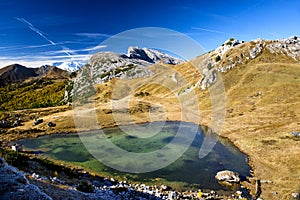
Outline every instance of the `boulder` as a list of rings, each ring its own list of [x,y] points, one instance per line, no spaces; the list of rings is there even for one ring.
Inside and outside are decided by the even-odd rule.
[[[40,190],[37,186],[30,184],[29,183],[26,177],[17,169],[16,168],[9,165],[5,162],[3,158],[0,157],[0,199],[22,199],[26,200],[27,199],[46,200],[50,200],[51,198],[46,194]]]
[[[300,132],[294,131],[292,131],[291,134],[296,137],[300,137]]]
[[[292,193],[292,197],[296,199],[298,199],[300,197],[299,193]]]
[[[240,178],[238,173],[232,171],[226,170],[222,171],[220,171],[216,174],[215,178],[219,181],[222,181],[232,183],[236,183],[240,182]]]

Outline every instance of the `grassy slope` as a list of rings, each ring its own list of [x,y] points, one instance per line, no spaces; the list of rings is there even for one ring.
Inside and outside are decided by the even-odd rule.
[[[300,141],[291,137],[290,131],[299,131],[300,123],[300,65],[291,59],[284,56],[279,56],[275,57],[265,50],[264,53],[254,60],[249,62],[246,66],[239,66],[223,75],[223,79],[226,91],[227,112],[225,124],[222,135],[230,138],[243,151],[249,155],[254,168],[255,178],[272,181],[272,183],[262,185],[264,199],[287,199],[291,198],[291,193],[296,192],[300,190],[299,178],[300,176]],[[210,105],[207,99],[200,103],[200,107],[206,110],[205,105]],[[209,124],[209,118],[205,118],[204,123]],[[274,195],[276,191],[278,194]]]
[[[300,67],[298,64],[268,63],[260,64],[252,63],[244,69],[240,69],[238,73],[244,72],[236,85],[226,87],[227,91],[227,103],[228,113],[224,130],[224,134],[232,140],[244,151],[250,155],[254,166],[256,176],[260,179],[271,180],[273,184],[263,184],[263,196],[269,199],[287,199],[292,192],[296,192],[300,186],[299,182],[300,172],[299,168],[300,162],[300,141],[294,140],[290,135],[290,131],[299,131],[300,111]],[[231,71],[225,78],[225,84],[236,76],[236,71]],[[278,192],[278,195],[273,195],[274,192]],[[258,92],[263,92],[257,97]]]

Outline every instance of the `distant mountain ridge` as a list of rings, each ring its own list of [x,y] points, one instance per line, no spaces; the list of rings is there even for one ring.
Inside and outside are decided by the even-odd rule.
[[[23,81],[29,78],[41,77],[56,78],[61,79],[59,78],[64,78],[68,77],[68,72],[64,70],[58,68],[54,66],[45,65],[38,68],[29,68],[19,64],[14,64],[10,65],[0,69],[0,86],[4,86],[8,85],[12,83],[15,83]]]

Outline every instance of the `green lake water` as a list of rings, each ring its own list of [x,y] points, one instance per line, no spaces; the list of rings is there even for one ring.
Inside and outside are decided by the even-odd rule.
[[[209,136],[203,132],[199,126],[192,123],[169,122],[163,123],[156,122],[151,124],[161,131],[151,137],[143,138],[126,134],[131,128],[131,125],[125,126],[126,132],[125,134],[119,127],[103,129],[103,133],[95,131],[84,133],[80,133],[81,135],[85,134],[85,143],[89,142],[89,149],[93,154],[88,151],[80,138],[77,134],[56,134],[27,139],[18,141],[18,143],[23,144],[24,148],[36,151],[42,151],[44,155],[53,159],[71,163],[100,174],[114,177],[118,177],[133,182],[142,182],[150,184],[165,184],[170,185],[178,190],[200,189],[227,190],[231,189],[221,185],[215,180],[214,176],[218,171],[228,169],[240,173],[241,176],[249,176],[250,167],[247,162],[247,156],[241,152],[230,142],[226,139],[220,137],[211,151],[203,158],[199,159],[199,150],[206,136],[207,137],[218,137],[216,136]],[[120,148],[130,152],[143,153],[151,152],[163,148],[172,141],[178,132],[182,132],[181,138],[172,145],[176,148],[180,149],[180,142],[189,137],[196,136],[186,152],[171,164],[161,169],[155,171],[144,173],[131,173],[121,172],[106,166],[93,157],[97,152],[101,150],[101,156],[110,159],[109,154],[112,149],[102,146],[97,145],[97,141],[102,140],[104,134],[107,139]],[[144,165],[152,165],[155,159],[150,157],[146,162],[140,162]],[[128,163],[128,158],[121,158],[115,160],[121,166],[126,160]],[[150,124],[146,123],[139,125],[146,128]],[[135,162],[138,167],[144,167],[139,165],[139,162]],[[153,130],[149,127],[148,134]],[[197,130],[196,135],[192,135],[195,130]],[[138,130],[132,130],[134,132],[138,134]],[[146,134],[144,132],[139,134]]]

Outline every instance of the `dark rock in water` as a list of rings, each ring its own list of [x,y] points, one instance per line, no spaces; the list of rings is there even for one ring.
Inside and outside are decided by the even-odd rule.
[[[10,123],[9,122],[5,120],[1,120],[0,123],[0,128],[10,128]]]
[[[35,126],[39,124],[43,123],[43,119],[35,119],[33,125]]]
[[[25,176],[15,168],[9,165],[5,162],[3,158],[0,157],[0,199],[5,200],[19,199],[30,200],[51,200],[51,198],[39,189],[37,186],[30,184]]]
[[[225,171],[221,171],[217,173],[215,177],[218,181],[222,181],[230,183],[238,183],[240,182],[240,178],[238,173],[227,170],[223,170]]]
[[[14,127],[21,126],[21,123],[19,119],[18,119],[16,120],[15,120],[12,126]]]
[[[48,122],[47,125],[50,127],[55,127],[56,125],[56,124],[52,122]]]

